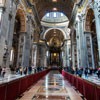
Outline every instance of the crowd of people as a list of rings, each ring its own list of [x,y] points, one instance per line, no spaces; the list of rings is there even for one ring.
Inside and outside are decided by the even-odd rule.
[[[23,75],[27,75],[38,72],[42,71],[46,68],[41,66],[33,68],[32,66],[26,67],[21,67],[23,66],[17,67],[9,66],[11,74]],[[6,67],[1,67],[0,65],[0,77],[4,78],[4,77],[7,72],[7,71]],[[33,70],[34,70],[34,71],[33,72]]]
[[[32,67],[15,67],[15,68],[10,67],[10,69],[12,74],[18,74],[21,75],[24,74],[24,75],[31,74],[32,73]],[[4,78],[6,73],[6,67],[2,67],[0,66],[0,76],[1,78]],[[13,72],[13,73],[12,73]]]
[[[23,75],[32,74],[32,67],[31,66],[29,67],[16,67],[15,71],[16,73],[17,74],[21,74],[19,75],[25,74]]]
[[[64,67],[64,70],[70,72],[72,74],[74,74],[80,77],[82,77],[83,73],[85,76],[85,78],[88,78],[88,76],[95,74],[99,77],[97,78],[100,78],[100,68],[96,68],[94,69],[90,67],[91,68],[84,68],[80,67],[82,68],[77,68],[77,66],[74,70],[72,67]],[[14,69],[10,71],[14,71],[16,75],[17,74],[23,75],[24,73],[24,75],[31,74],[32,74],[33,69],[30,65],[30,67],[15,67],[15,69],[11,68],[12,69]],[[1,67],[0,65],[0,77],[3,77],[3,79],[6,73],[6,67]],[[33,70],[35,70],[35,72],[39,72],[45,69],[43,68],[45,67],[40,66],[42,67],[37,67]],[[62,66],[61,68],[63,69]]]
[[[16,67],[15,72],[16,70],[16,74],[21,74],[19,75],[25,74],[23,75],[31,74],[32,74],[32,73],[34,69],[34,73],[39,72],[44,70],[44,67],[41,66],[33,68],[34,67],[31,66],[27,67]]]
[[[63,69],[66,69],[64,70],[70,72],[71,74],[75,74],[80,77],[82,77],[83,73],[85,76],[85,78],[89,78],[87,77],[90,76],[94,74],[95,74],[99,77],[97,78],[100,78],[100,68],[96,68],[94,69],[90,67],[91,68],[84,68],[80,67],[82,68],[77,68],[77,66],[74,70],[72,67],[67,67]]]

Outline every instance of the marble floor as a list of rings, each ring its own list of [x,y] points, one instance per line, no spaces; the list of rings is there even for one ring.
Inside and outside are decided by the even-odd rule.
[[[50,73],[48,74],[40,80],[33,86],[25,92],[18,98],[15,100],[82,100],[80,96],[72,87],[68,82],[68,81],[65,80],[61,74],[57,71],[50,71],[52,72],[48,72]]]
[[[86,78],[84,74],[83,73],[82,78],[84,78],[85,79],[98,85],[100,85],[100,78],[98,78],[96,74],[91,75]]]
[[[0,77],[0,84],[10,82],[10,81],[15,80],[17,79],[25,76],[23,73],[23,75],[17,74],[6,73],[5,77],[3,78],[4,77]],[[98,85],[100,85],[100,78],[98,78],[96,74],[94,74],[90,76],[87,77],[87,79],[83,73],[82,78],[83,78]],[[52,84],[52,83],[51,82],[51,84]],[[60,84],[60,83],[59,82],[59,84]]]
[[[2,77],[0,77],[0,84],[6,83],[12,81],[12,80],[16,80],[17,79],[25,76],[26,75],[14,74],[6,74],[4,78]]]

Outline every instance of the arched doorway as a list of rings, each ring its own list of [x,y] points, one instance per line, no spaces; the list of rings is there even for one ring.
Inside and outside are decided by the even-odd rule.
[[[48,61],[49,65],[55,66],[53,65],[62,66],[63,62],[62,51],[62,47],[64,43],[65,37],[64,38],[64,33],[62,33],[62,31],[58,29],[52,29],[48,31],[44,34],[44,40],[45,38],[48,49],[49,53],[49,59],[48,57],[49,61],[48,59],[49,63]]]
[[[15,21],[14,31],[13,35],[12,46],[10,60],[10,67],[13,68],[18,67],[22,65],[22,59],[23,53],[22,55],[23,51],[23,47],[24,39],[24,35],[22,34],[24,34],[26,30],[25,17],[24,11],[22,9],[18,9],[16,14]]]
[[[99,61],[98,54],[98,50],[97,37],[96,31],[95,18],[94,13],[92,9],[90,9],[87,11],[86,22],[86,26],[85,24],[86,28],[85,26],[86,31],[92,33],[90,34],[91,38],[92,46],[93,54],[94,66],[97,67],[98,67],[98,59]]]

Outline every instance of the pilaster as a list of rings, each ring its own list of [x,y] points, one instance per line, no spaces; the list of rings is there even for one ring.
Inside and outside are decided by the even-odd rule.
[[[81,67],[87,67],[86,60],[85,49],[85,45],[84,40],[85,42],[84,33],[84,19],[81,14],[77,16],[78,18],[78,20],[76,24],[76,34],[77,48],[77,56],[78,68]]]
[[[98,61],[100,67],[100,0],[94,0],[93,4],[93,8],[95,17],[96,28],[97,36],[98,47],[99,55],[99,63]]]

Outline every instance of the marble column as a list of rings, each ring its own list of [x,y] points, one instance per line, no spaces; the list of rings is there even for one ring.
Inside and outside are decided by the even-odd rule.
[[[85,46],[86,50],[85,52],[86,58],[87,67],[91,67],[94,68],[94,57],[93,50],[92,37],[92,33],[90,32],[84,32],[85,36],[85,40],[84,44],[86,44],[86,48]]]
[[[29,67],[30,65],[29,60],[30,62],[30,58],[31,52],[30,52],[32,48],[31,43],[31,16],[30,15],[26,17],[28,18],[27,22],[27,31],[25,35],[24,36],[24,44],[23,53],[23,57],[22,60],[23,58],[22,66],[25,67]]]
[[[0,28],[1,26],[0,33],[0,38],[1,42],[0,40],[1,46],[0,46],[2,49],[1,48],[0,52],[2,52],[2,56],[0,53],[0,59],[1,57],[0,64],[1,65],[7,67],[9,67],[10,63],[10,54],[12,45],[12,41],[14,28],[15,17],[16,11],[16,6],[12,1],[11,4],[8,0],[5,5],[6,7],[6,9],[3,8],[2,11],[2,16],[1,21],[2,19],[1,23]],[[6,56],[5,58],[5,54],[7,54]],[[6,48],[6,49],[3,48],[7,47]],[[10,8],[9,6],[10,4]]]
[[[43,67],[47,67],[47,61],[46,50],[46,45],[44,48],[44,52],[43,57],[44,55]]]
[[[65,64],[64,67],[67,67],[67,45],[65,41],[64,53],[65,59],[64,60]],[[59,61],[60,61],[60,60],[59,59]]]
[[[67,60],[66,62],[67,58],[67,46],[66,41],[63,48],[65,50],[62,51],[63,63],[63,67],[66,67],[67,65]]]
[[[44,67],[46,67],[50,65],[50,54],[49,50],[46,50],[46,58],[45,56],[46,60],[46,66]]]
[[[17,66],[23,66],[24,67],[25,66],[24,63],[25,58],[24,60],[25,56],[25,49],[26,35],[28,33],[24,32],[20,32],[19,34],[19,38],[18,49],[18,53],[17,62]]]
[[[66,54],[66,68],[68,65],[68,56],[67,52],[68,54],[67,45],[67,41],[65,41],[66,50],[65,48]]]
[[[84,23],[82,17],[79,18],[82,18],[78,20],[77,23],[76,33],[77,47],[77,56],[78,68],[81,67],[87,67],[86,58],[85,50],[86,51],[84,40],[85,42],[84,33]],[[81,16],[81,15],[80,14],[80,16]]]
[[[67,66],[71,67],[71,44],[69,40],[67,40],[66,43],[66,49],[67,59],[66,63],[67,61]]]
[[[78,21],[77,21],[75,26],[76,28],[76,37],[77,49],[77,65],[78,69],[80,65],[80,46],[79,35],[79,31],[78,33],[79,29]]]
[[[36,61],[37,57],[37,45],[34,44],[33,47],[32,58],[33,58],[32,61],[33,66],[36,67],[37,65],[36,66],[37,59]]]
[[[80,54],[81,58],[79,59],[81,59],[80,63],[81,61],[81,66],[79,67],[85,67],[86,68],[87,67],[86,62],[86,58],[85,54],[86,56],[85,52],[86,48],[85,47],[84,38],[85,40],[84,36],[84,32],[83,28],[84,30],[83,26],[84,24],[83,19],[79,22],[79,26],[80,30],[79,29],[80,33],[80,36],[79,34],[80,38]]]
[[[72,67],[75,68],[76,66],[76,56],[77,58],[76,53],[76,44],[74,43],[72,43]]]
[[[97,36],[98,48],[99,56],[99,60],[98,63],[100,67],[100,0],[94,0],[93,7],[95,17],[96,29]]]
[[[3,62],[4,58],[4,55],[6,51],[7,50],[3,48],[5,48],[5,39],[6,35],[3,31],[3,12],[4,14],[3,8],[0,8],[0,66],[4,66]],[[6,33],[6,28],[5,31]],[[3,33],[4,33],[4,34],[3,35]]]
[[[73,27],[71,30],[72,30],[71,33],[71,52],[72,64],[72,68],[76,69],[74,68],[77,67],[77,61],[76,63],[77,59],[76,46],[76,31]]]

